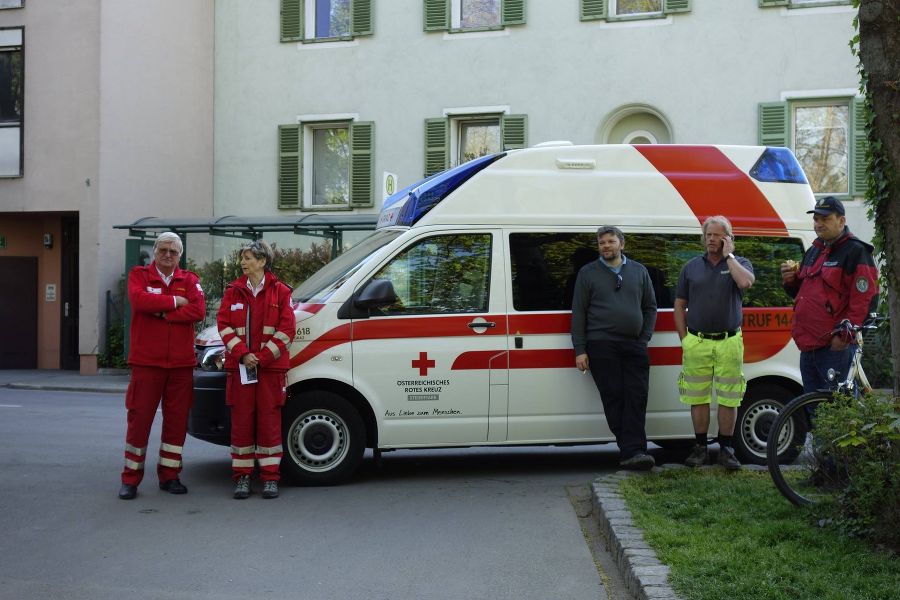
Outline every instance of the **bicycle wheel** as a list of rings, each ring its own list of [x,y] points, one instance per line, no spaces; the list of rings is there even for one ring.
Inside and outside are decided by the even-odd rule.
[[[816,441],[813,428],[810,423],[810,415],[820,403],[832,401],[832,394],[828,392],[812,392],[793,399],[779,414],[770,431],[767,447],[767,463],[769,472],[776,487],[789,501],[798,506],[820,502],[834,495],[844,487],[840,471],[823,446]]]

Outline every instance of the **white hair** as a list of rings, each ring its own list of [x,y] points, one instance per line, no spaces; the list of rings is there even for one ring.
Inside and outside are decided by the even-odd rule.
[[[715,215],[707,218],[703,223],[701,229],[702,233],[701,240],[705,242],[705,235],[710,224],[717,224],[723,227],[727,236],[733,237],[732,226],[729,220],[725,217],[721,215]]]
[[[183,244],[180,237],[176,234],[172,232],[162,232],[157,237],[154,243],[153,249],[154,255],[156,252],[160,244],[166,242],[173,242],[178,250],[179,256],[183,253]]]

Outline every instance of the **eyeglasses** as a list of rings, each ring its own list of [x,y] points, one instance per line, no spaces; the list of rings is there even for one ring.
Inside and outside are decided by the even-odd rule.
[[[615,291],[619,291],[622,287],[623,279],[621,275],[622,274],[616,273],[615,276],[616,276],[616,280]]]
[[[169,255],[174,255],[176,256],[180,254],[179,250],[175,249],[167,248],[159,248],[155,251],[159,254],[164,255],[168,254]]]

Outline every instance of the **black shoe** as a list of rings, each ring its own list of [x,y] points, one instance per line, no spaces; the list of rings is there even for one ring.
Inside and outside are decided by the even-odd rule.
[[[188,490],[180,481],[178,478],[159,483],[159,488],[172,494],[186,494]]]
[[[619,465],[626,469],[633,470],[646,471],[652,469],[655,465],[655,459],[647,453],[639,452],[627,459],[620,461]]]
[[[262,494],[262,498],[266,499],[270,499],[277,498],[279,494],[278,487],[278,481],[269,480],[264,482],[264,485]]]
[[[137,494],[137,486],[128,484],[122,484],[119,490],[118,495],[119,499],[126,500],[130,500],[135,498]]]
[[[718,456],[717,462],[727,470],[732,471],[741,470],[741,464],[736,457],[734,451],[731,447],[721,446]]]
[[[685,465],[691,468],[709,464],[709,458],[708,447],[696,444],[685,461]]]
[[[236,481],[233,497],[235,499],[245,499],[249,497],[250,493],[250,477],[247,475],[241,475]]]

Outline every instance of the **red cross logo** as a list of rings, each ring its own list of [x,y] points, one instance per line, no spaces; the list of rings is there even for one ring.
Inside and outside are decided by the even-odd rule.
[[[435,361],[427,358],[427,352],[419,352],[419,359],[411,361],[411,366],[414,368],[419,368],[419,376],[427,376],[427,372],[429,368],[435,367]]]

